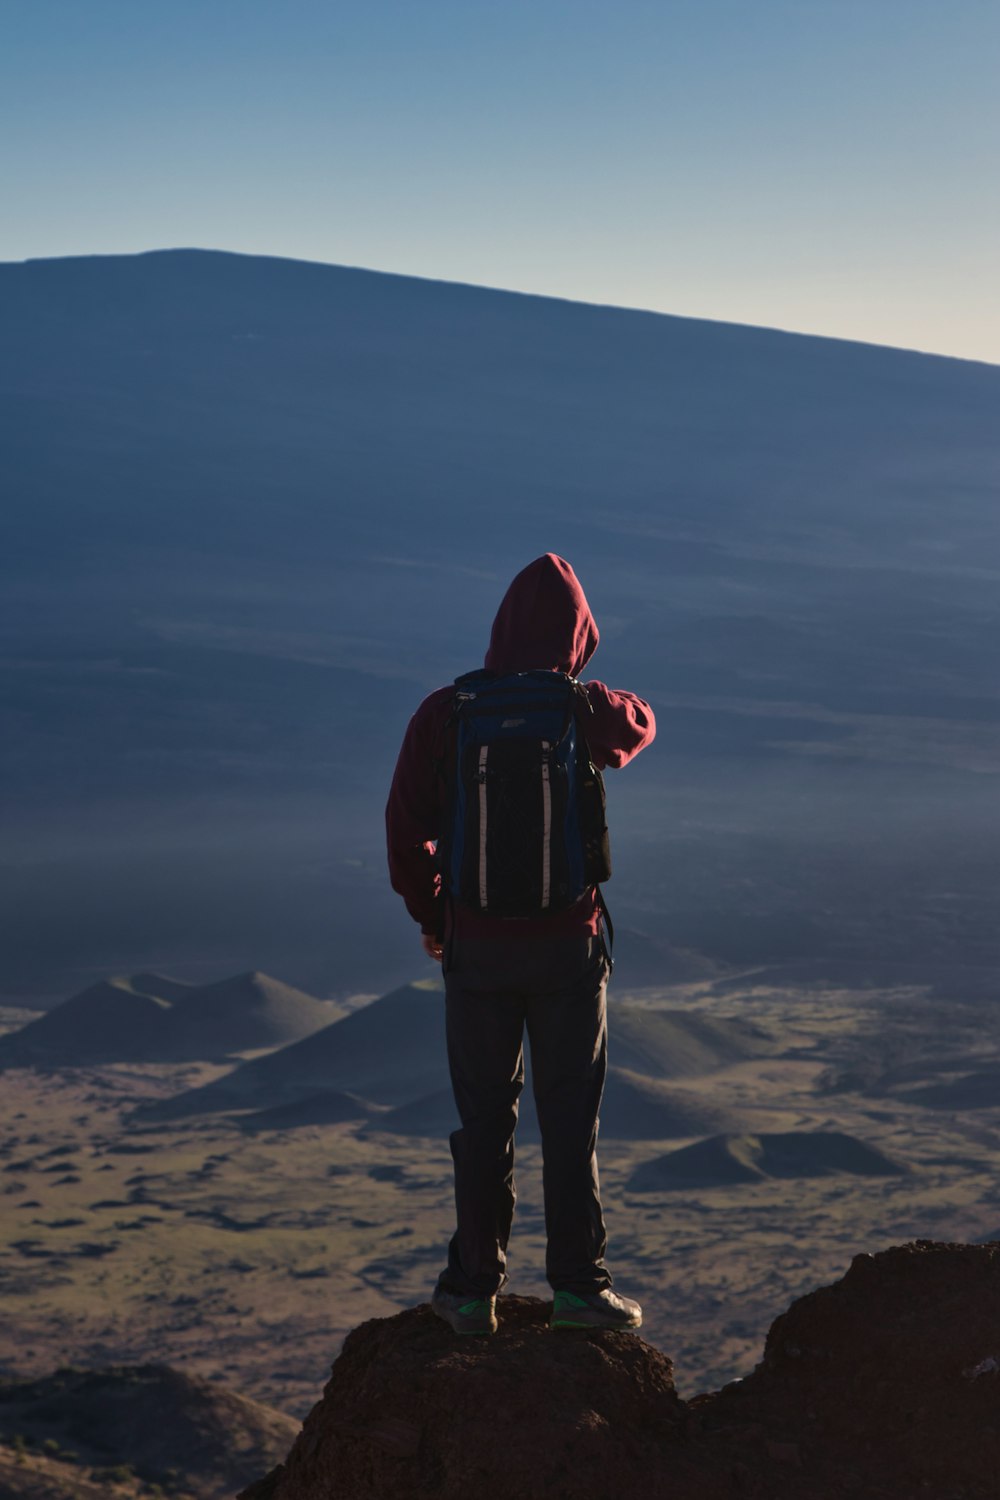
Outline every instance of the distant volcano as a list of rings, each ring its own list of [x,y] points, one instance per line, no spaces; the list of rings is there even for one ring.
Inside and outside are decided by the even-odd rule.
[[[0,875],[6,999],[19,1004],[81,986],[84,976],[141,967],[147,952],[180,974],[218,954],[222,971],[261,966],[319,995],[387,992],[412,974],[416,935],[385,879],[381,827],[386,791],[406,721],[425,692],[482,663],[493,612],[512,575],[553,546],[574,563],[603,632],[592,674],[649,698],[661,727],[655,746],[608,786],[620,985],[681,984],[724,968],[812,959],[998,965],[1000,739],[997,476],[1000,453],[1000,368],[908,351],[277,258],[183,249],[0,264],[0,395],[7,535],[0,556],[0,784],[8,801]]]
[[[906,1170],[876,1149],[842,1132],[800,1131],[754,1135],[720,1134],[644,1163],[628,1179],[627,1189],[637,1192],[699,1188],[757,1182],[769,1178],[815,1178],[844,1173],[865,1176],[899,1176]]]
[[[406,1102],[448,1082],[441,981],[433,979],[404,986],[265,1057],[248,1061],[211,1084],[141,1108],[138,1112],[142,1117],[165,1118],[252,1108],[274,1110],[287,1105],[304,1106],[317,1095],[337,1092],[388,1105]]]
[[[302,1102],[326,1090],[344,1091],[381,1105],[404,1108],[393,1114],[396,1125],[390,1127],[388,1114],[378,1117],[377,1129],[401,1128],[402,1133],[437,1133],[437,1125],[449,1117],[450,1088],[440,979],[428,979],[397,989],[302,1040],[245,1063],[210,1084],[141,1108],[142,1117],[167,1119],[193,1114],[278,1107]],[[654,1114],[663,1124],[699,1110],[696,1104],[657,1098],[656,1080],[694,1076],[773,1050],[774,1044],[758,1027],[735,1019],[705,1017],[683,1010],[614,1002],[609,1005],[609,1026],[623,1070],[613,1106],[624,1128],[632,1129],[643,1112],[651,1125]],[[698,1132],[691,1130],[656,1130],[651,1138]],[[713,1129],[723,1122],[713,1115]]]
[[[265,974],[249,972],[207,985],[197,987],[157,975],[118,976],[96,983],[0,1040],[0,1066],[69,1066],[124,1061],[168,1062],[215,1059],[258,1048],[272,1048],[309,1035],[343,1014],[341,1007],[308,995]]]
[[[736,1125],[734,1114],[699,1097],[649,1077],[612,1067],[609,1071],[600,1113],[600,1139],[659,1140],[694,1136]],[[443,1139],[460,1124],[450,1087],[372,1117],[368,1130]],[[522,1143],[540,1141],[540,1132],[529,1080],[521,1097],[516,1139]]]

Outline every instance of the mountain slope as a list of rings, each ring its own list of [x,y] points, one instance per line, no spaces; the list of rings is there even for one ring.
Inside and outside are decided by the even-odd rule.
[[[239,1115],[240,1128],[249,1132],[290,1130],[302,1127],[363,1120],[369,1117],[379,1117],[383,1108],[346,1091],[326,1090],[281,1104]]]
[[[600,1113],[600,1135],[602,1140],[664,1140],[701,1135],[708,1132],[735,1128],[736,1121],[730,1112],[650,1078],[616,1067],[610,1067]],[[446,1088],[379,1114],[370,1121],[367,1129],[420,1137],[443,1139],[460,1125],[451,1088]],[[517,1139],[520,1143],[540,1141],[540,1131],[529,1081],[520,1099]]]
[[[78,1492],[72,1481],[79,1475],[81,1494],[90,1495],[89,1472],[98,1469],[98,1490],[114,1494],[116,1466],[126,1465],[149,1485],[159,1482],[197,1495],[200,1500],[220,1500],[254,1475],[264,1463],[278,1459],[295,1435],[299,1425],[291,1418],[210,1381],[162,1365],[112,1366],[98,1370],[66,1368],[38,1380],[0,1382],[0,1435],[9,1442],[19,1433],[39,1449],[47,1442],[76,1456],[64,1474],[30,1474],[35,1488],[17,1489],[18,1471],[13,1467],[11,1494],[23,1500],[46,1493],[41,1486],[48,1481],[50,1494],[70,1496]],[[126,1471],[121,1477],[131,1494],[133,1475]],[[61,1492],[59,1478],[69,1481]]]
[[[273,1048],[308,1035],[342,1016],[343,1008],[305,994],[265,974],[251,972],[203,986],[194,986],[145,974],[114,977],[91,986],[0,1040],[0,1066],[76,1066],[121,1061],[169,1062],[217,1058],[252,1049]]]
[[[155,1061],[175,1057],[175,1040],[171,1025],[170,1002],[133,989],[126,975],[98,982],[0,1040],[0,1065],[74,1065],[123,1060]]]
[[[274,1047],[308,1035],[340,1018],[344,1013],[341,1007],[319,1000],[266,974],[252,971],[189,990],[175,998],[172,1008],[172,1021],[196,1056],[214,1056],[220,1053]]]
[[[879,1177],[899,1175],[905,1170],[882,1152],[842,1132],[802,1131],[778,1133],[763,1133],[755,1136],[723,1134],[698,1142],[642,1164],[629,1178],[628,1189],[639,1192],[759,1182],[768,1178],[812,1178],[841,1173]]]
[[[444,1031],[443,999],[439,979],[405,985],[301,1040],[263,1057],[246,1062],[210,1085],[190,1090],[137,1111],[143,1117],[167,1119],[195,1114],[244,1109],[251,1105],[257,1109],[299,1104],[320,1093],[342,1091],[379,1104],[397,1104],[419,1096],[448,1080]]]
[[[0,385],[10,537],[0,556],[1,782],[9,799],[0,887],[10,935],[4,983],[22,999],[66,986],[65,977],[218,952],[230,966],[285,972],[314,993],[386,990],[411,973],[414,932],[385,882],[380,820],[395,754],[409,715],[425,692],[481,662],[494,609],[513,572],[550,547],[574,562],[603,631],[594,674],[647,696],[662,726],[656,745],[609,785],[622,980],[651,984],[675,977],[677,950],[743,965],[815,957],[996,964],[1000,745],[1000,536],[996,530],[1000,372],[994,367],[869,346],[269,258],[186,250],[0,265]]]
[[[271,1110],[300,1103],[326,1090],[344,1091],[381,1105],[406,1107],[392,1117],[405,1133],[437,1133],[439,1123],[447,1117],[450,1088],[440,979],[403,986],[301,1041],[244,1064],[212,1083],[140,1109],[140,1115],[161,1119],[247,1108],[251,1104]],[[634,1120],[645,1110],[666,1122],[672,1108],[683,1114],[681,1105],[655,1099],[655,1080],[698,1075],[773,1050],[773,1043],[756,1027],[724,1018],[713,1020],[682,1011],[613,1002],[609,1004],[609,1028],[621,1081],[613,1087],[623,1098],[611,1107]],[[388,1114],[377,1121],[377,1128],[392,1129]],[[663,1135],[692,1134],[698,1130],[668,1130]]]
[[[612,1047],[615,1065],[635,1073],[664,1078],[696,1076],[758,1056],[773,1054],[777,1045],[766,1033],[752,1024],[725,1017],[716,1018],[661,1006],[642,1006],[624,1002],[609,1004],[609,1051]]]

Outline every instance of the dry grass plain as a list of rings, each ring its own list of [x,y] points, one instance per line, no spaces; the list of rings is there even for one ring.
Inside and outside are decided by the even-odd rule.
[[[58,1366],[161,1361],[213,1379],[297,1417],[311,1408],[345,1334],[362,1320],[426,1300],[453,1224],[449,1144],[378,1133],[350,1123],[250,1134],[220,1115],[154,1127],[129,1121],[131,1108],[221,1075],[221,1066],[115,1066],[46,1074],[20,1068],[2,1074],[0,1099],[0,1371],[8,1377],[44,1374]],[[688,1141],[601,1141],[600,1158],[611,1266],[622,1289],[645,1303],[644,1335],[673,1357],[682,1396],[746,1374],[759,1357],[767,1327],[792,1299],[841,1275],[854,1255],[918,1237],[964,1241],[1000,1236],[1000,1104],[952,1111],[922,1107],[899,1096],[915,1083],[948,1081],[1000,1060],[1000,1012],[987,997],[943,1002],[924,989],[757,985],[749,975],[742,985],[698,985],[628,998],[756,1021],[776,1039],[773,1053],[677,1085],[741,1115],[747,1132],[841,1130],[879,1149],[907,1170],[899,1177],[832,1176],[637,1194],[626,1186],[635,1167]],[[518,1152],[518,1203],[510,1256],[510,1291],[545,1296],[540,1148],[527,1145]]]

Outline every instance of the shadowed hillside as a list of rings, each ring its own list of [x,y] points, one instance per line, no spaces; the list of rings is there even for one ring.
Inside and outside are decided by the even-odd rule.
[[[190,983],[182,981],[154,972],[141,972],[128,976],[128,984],[134,992],[153,996],[173,1002],[188,996],[197,987]]]
[[[140,1112],[151,1119],[168,1119],[254,1107],[271,1109],[300,1103],[327,1090],[346,1092],[378,1104],[405,1107],[395,1120],[421,1126],[415,1133],[434,1132],[435,1123],[444,1117],[444,1100],[450,1089],[445,1039],[442,983],[436,977],[400,988],[299,1042],[245,1063],[209,1085],[186,1091]],[[624,1070],[656,1079],[690,1077],[773,1051],[774,1043],[761,1028],[734,1019],[706,1017],[665,1008],[610,1002],[609,1018],[616,1058]],[[640,1085],[633,1079],[617,1087],[621,1100],[613,1106],[623,1123],[643,1107],[655,1110],[655,1093],[646,1086],[645,1107],[639,1104]],[[387,1115],[380,1123],[390,1129]]]
[[[965,1073],[949,1082],[927,1085],[923,1087],[899,1091],[897,1096],[901,1101],[927,1108],[954,1111],[993,1109],[1000,1103],[1000,1071],[990,1070]]]
[[[601,1140],[657,1140],[694,1136],[731,1127],[736,1123],[732,1113],[701,1098],[673,1089],[657,1080],[616,1067],[609,1068],[600,1114]],[[450,1087],[379,1114],[370,1121],[369,1130],[442,1140],[460,1124]],[[540,1132],[529,1078],[520,1098],[517,1137],[519,1143],[540,1142]]]
[[[905,1170],[876,1149],[841,1132],[800,1131],[754,1135],[720,1135],[688,1146],[643,1164],[631,1177],[628,1184],[630,1191],[641,1192],[756,1182],[768,1178],[810,1178],[842,1173],[865,1176],[898,1176]]]
[[[170,1025],[170,1001],[133,988],[125,976],[98,982],[17,1031],[0,1039],[0,1064],[9,1066],[34,1065],[73,1065],[125,1059],[150,1061],[175,1056],[175,1038]]]
[[[239,1115],[238,1120],[241,1129],[250,1132],[294,1129],[299,1127],[365,1120],[382,1114],[397,1113],[345,1091],[330,1090],[308,1095],[302,1099]]]
[[[7,1455],[0,1446],[0,1492],[14,1500],[61,1500],[101,1493],[139,1494],[158,1484],[162,1492],[194,1495],[199,1500],[222,1500],[272,1457],[279,1457],[297,1432],[295,1420],[217,1384],[162,1365],[114,1366],[98,1370],[65,1368],[39,1380],[0,1383],[0,1443],[8,1445]]]
[[[265,974],[251,972],[195,988],[177,997],[172,1005],[172,1019],[194,1056],[203,1057],[259,1048],[272,1048],[306,1036],[329,1024],[343,1014],[341,1008],[306,994]]]
[[[717,1018],[661,1007],[613,1003],[609,1007],[609,1032],[613,1037],[615,1065],[633,1072],[661,1078],[677,1078],[697,1076],[756,1056],[764,1056],[777,1050],[773,1038],[755,1025],[730,1018]]]
[[[302,1040],[266,1057],[247,1062],[208,1086],[183,1093],[141,1113],[163,1119],[257,1106],[270,1108],[297,1103],[320,1092],[337,1089],[385,1104],[404,1102],[447,1078],[442,987],[440,978],[406,985]]]
[[[255,971],[203,986],[190,986],[156,975],[119,976],[97,983],[0,1039],[0,1066],[61,1067],[121,1061],[167,1062],[225,1057],[238,1052],[279,1046],[319,1030],[344,1013],[341,1007],[309,996],[267,975]]]

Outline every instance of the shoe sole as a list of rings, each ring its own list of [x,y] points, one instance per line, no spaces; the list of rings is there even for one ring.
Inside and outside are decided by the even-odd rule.
[[[641,1320],[624,1323],[620,1322],[586,1321],[560,1319],[558,1320],[550,1320],[549,1327],[555,1329],[598,1329],[614,1331],[637,1331],[641,1326]]]
[[[498,1332],[498,1324],[495,1317],[488,1326],[472,1327],[462,1327],[448,1316],[432,1307],[432,1310],[438,1318],[452,1328],[456,1335],[466,1337],[474,1337],[489,1336]]]

